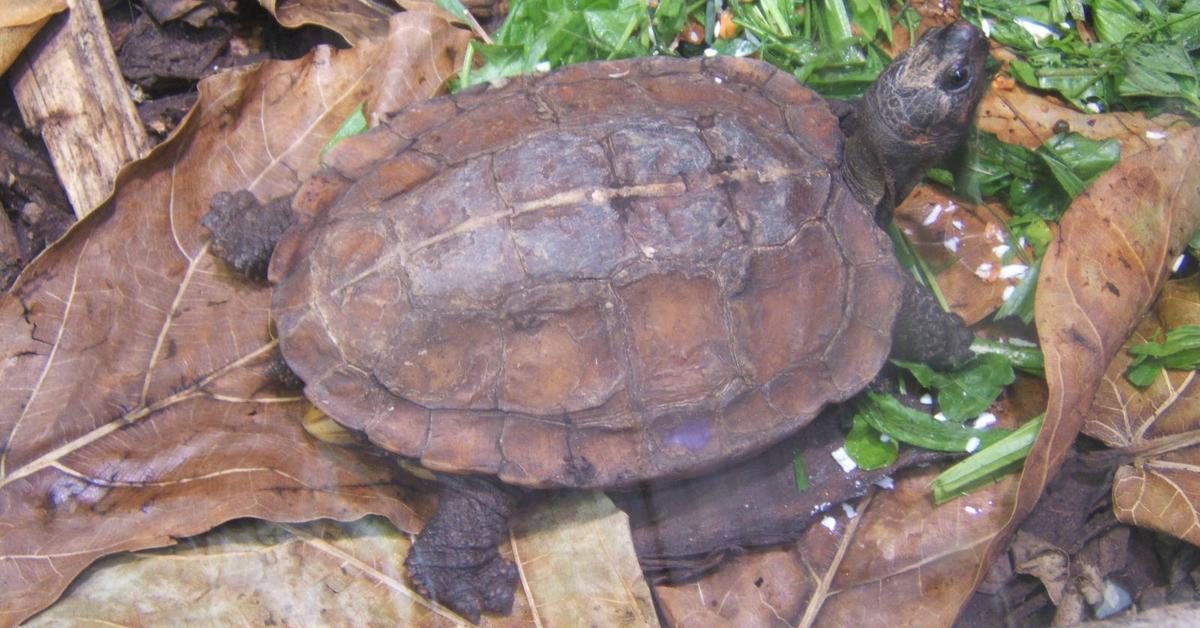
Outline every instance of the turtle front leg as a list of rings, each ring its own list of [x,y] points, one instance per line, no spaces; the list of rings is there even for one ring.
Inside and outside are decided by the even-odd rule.
[[[917,284],[914,278],[905,271],[905,283],[900,310],[893,328],[893,341],[892,356],[901,359],[926,363],[938,370],[945,370],[972,357],[970,346],[974,336],[961,317],[943,310],[933,294],[926,288]]]
[[[212,253],[240,273],[252,279],[265,281],[271,256],[276,245],[294,221],[290,197],[284,197],[263,205],[248,191],[243,190],[232,194],[227,192],[217,193],[211,200],[209,212],[202,217],[201,223],[212,232]]]
[[[414,543],[405,562],[409,577],[419,593],[448,607],[474,623],[478,623],[482,612],[506,614],[511,613],[518,576],[516,566],[499,556],[498,545],[508,538],[509,519],[519,499],[517,490],[486,477],[439,474],[437,476],[440,483],[438,509]]]

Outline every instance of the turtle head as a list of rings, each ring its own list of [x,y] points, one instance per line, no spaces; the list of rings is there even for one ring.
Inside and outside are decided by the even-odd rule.
[[[851,135],[847,140],[844,166],[848,182],[861,201],[876,208],[878,221],[883,224],[890,219],[892,210],[912,189],[927,169],[958,147],[966,136],[975,110],[987,83],[984,68],[988,55],[987,39],[978,29],[963,20],[930,31],[917,43],[894,61],[868,90],[859,106]]]

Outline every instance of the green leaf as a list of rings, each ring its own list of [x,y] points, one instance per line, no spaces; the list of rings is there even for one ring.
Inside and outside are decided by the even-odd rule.
[[[924,364],[893,359],[894,364],[910,372],[924,387],[936,389],[939,409],[949,421],[960,422],[977,417],[988,409],[1003,389],[1015,379],[1011,361],[1004,355],[990,353],[976,355],[954,370],[942,373],[936,371]]]
[[[933,480],[932,486],[935,502],[939,505],[954,498],[964,495],[977,488],[993,482],[1001,476],[1019,469],[1036,439],[1043,422],[1044,414],[1033,419],[972,455],[950,467]]]
[[[1039,257],[1029,268],[1010,294],[1009,293],[995,313],[994,318],[998,320],[1008,317],[1016,317],[1026,324],[1032,323],[1035,315],[1035,292],[1042,262]]]
[[[349,137],[363,133],[368,130],[368,122],[365,116],[365,103],[360,103],[338,129],[321,150],[320,157],[322,160],[326,153],[339,143]]]
[[[978,430],[948,421],[938,421],[928,413],[906,407],[892,396],[869,392],[858,402],[856,417],[860,416],[872,427],[896,440],[927,449],[946,452],[961,452],[974,451],[1003,437],[1009,431],[1000,429]]]
[[[872,470],[882,468],[894,463],[897,458],[899,449],[896,441],[889,436],[883,434],[869,424],[865,418],[856,413],[853,419],[852,427],[846,438],[845,447],[847,453],[862,470]]]
[[[1041,350],[1036,345],[1028,344],[1016,344],[1015,340],[1011,342],[1004,342],[977,336],[971,345],[971,350],[977,354],[997,354],[1003,356],[1015,368],[1039,376],[1044,376],[1044,356]]]
[[[800,450],[793,450],[793,468],[797,491],[801,493],[808,491],[810,487],[810,481],[803,455]]]
[[[1144,27],[1138,17],[1139,9],[1119,0],[1091,0],[1095,26],[1101,41],[1109,43],[1118,43],[1142,32]]]
[[[1154,96],[1172,98],[1195,98],[1197,85],[1195,67],[1189,55],[1180,45],[1164,44],[1138,44],[1130,50],[1126,59],[1125,73],[1117,85],[1118,93],[1127,96]]]
[[[1131,347],[1126,351],[1136,358],[1126,370],[1126,376],[1135,386],[1144,387],[1150,385],[1156,379],[1163,369],[1186,370],[1194,370],[1200,367],[1200,325],[1183,325],[1168,331],[1161,341],[1141,344]]]

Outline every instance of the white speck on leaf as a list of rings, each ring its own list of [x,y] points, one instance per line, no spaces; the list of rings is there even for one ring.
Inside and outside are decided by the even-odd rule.
[[[987,412],[982,414],[974,421],[973,426],[976,429],[984,429],[996,423],[997,419],[993,413]]]
[[[999,275],[1000,279],[1010,279],[1022,277],[1028,271],[1028,266],[1021,264],[1011,264],[1003,266],[1000,270]]]
[[[941,213],[945,210],[944,206],[940,204],[936,204],[927,216],[923,219],[922,224],[925,226],[930,226],[940,217]]]
[[[843,470],[846,474],[857,468],[857,465],[853,459],[849,456],[844,447],[841,447],[831,453],[831,455]]]

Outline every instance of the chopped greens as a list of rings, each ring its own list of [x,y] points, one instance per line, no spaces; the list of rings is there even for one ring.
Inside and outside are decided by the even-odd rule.
[[[1044,378],[1044,356],[1042,352],[1037,346],[1030,343],[1026,346],[1012,342],[1004,342],[978,337],[972,342],[971,350],[978,354],[999,354],[1008,360],[1014,368]]]
[[[971,140],[972,150],[967,160],[955,175],[955,190],[977,202],[986,196],[997,197],[1004,201],[1011,212],[1023,221],[1013,227],[1035,226],[1029,233],[1042,243],[1048,243],[1049,234],[1044,225],[1033,219],[1058,220],[1072,200],[1084,191],[1093,181],[1120,160],[1120,146],[1116,140],[1094,141],[1076,133],[1056,134],[1035,150],[1002,142],[993,135],[985,132],[975,132]]]
[[[942,472],[932,483],[935,502],[939,505],[992,482],[1000,476],[1020,469],[1042,426],[1044,414],[1033,419]]]
[[[997,429],[979,430],[951,421],[939,421],[933,416],[925,412],[907,407],[893,396],[869,392],[859,399],[856,416],[879,432],[887,435],[893,439],[927,449],[946,452],[972,452],[1002,438],[1010,430]]]
[[[884,0],[757,0],[753,2],[718,2],[711,0],[661,0],[652,3],[639,0],[513,0],[508,17],[489,44],[473,44],[467,56],[481,55],[487,63],[475,69],[465,65],[458,88],[584,61],[654,55],[693,56],[705,53],[708,48],[725,55],[744,56],[753,54],[789,72],[824,95],[845,98],[858,97],[891,60],[877,44],[891,41],[893,19]],[[703,29],[703,40],[680,36],[687,29]],[[899,16],[905,25],[916,24],[913,11],[905,10]]]
[[[1160,341],[1141,344],[1129,348],[1126,352],[1136,357],[1126,370],[1125,377],[1137,387],[1146,387],[1153,383],[1164,369],[1193,370],[1200,368],[1200,325],[1182,325],[1166,332],[1165,337]]]
[[[845,448],[847,453],[862,470],[872,470],[885,467],[895,462],[899,451],[898,442],[875,428],[859,413],[854,416],[851,429],[846,437]]]
[[[976,354],[960,367],[945,373],[937,372],[925,364],[894,360],[894,364],[912,374],[923,387],[936,389],[939,408],[946,418],[953,422],[960,422],[974,418],[986,411],[1006,385],[1014,381],[1015,375],[1009,357],[996,353]]]
[[[805,462],[801,450],[793,450],[793,468],[797,491],[801,493],[806,492],[810,487],[810,481]]]
[[[1200,0],[962,0],[962,14],[985,30],[990,37],[1011,49],[1019,58],[1009,63],[1013,78],[1028,86],[1057,93],[1081,110],[1097,113],[1113,110],[1172,109],[1200,116],[1200,84],[1197,79],[1196,58],[1200,48]]]

